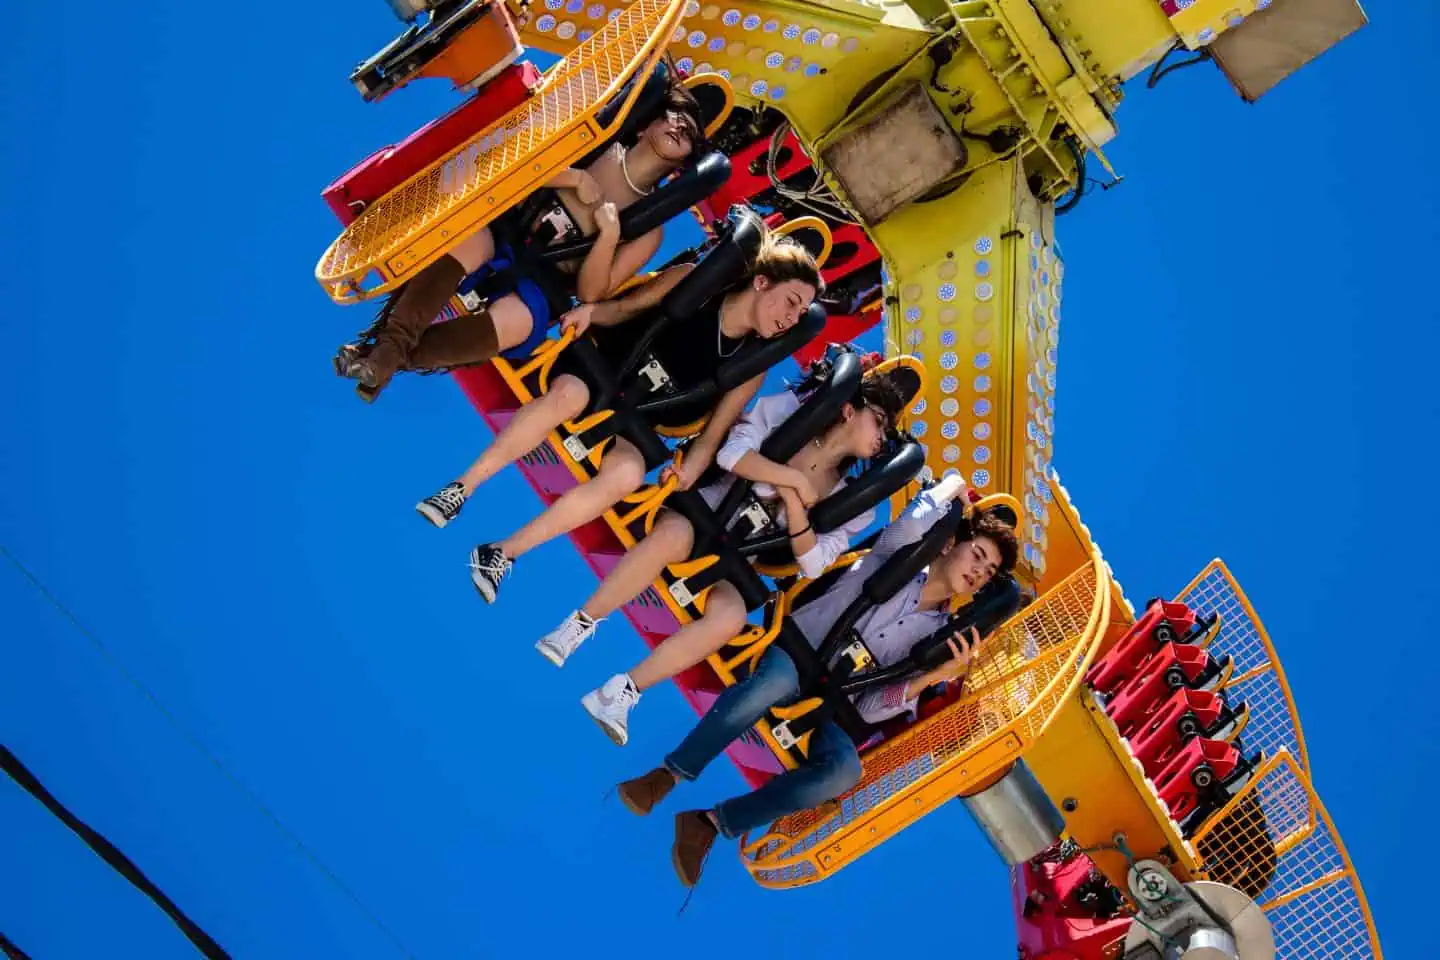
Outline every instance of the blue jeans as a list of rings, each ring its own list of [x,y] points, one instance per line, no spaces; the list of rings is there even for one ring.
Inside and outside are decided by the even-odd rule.
[[[862,766],[855,744],[837,724],[830,720],[812,731],[807,759],[799,768],[778,774],[755,791],[722,802],[713,809],[722,834],[731,839],[792,813],[816,807],[843,794],[861,780]],[[731,742],[757,723],[771,706],[792,704],[799,695],[799,677],[791,658],[773,645],[762,655],[753,673],[744,681],[723,691],[694,729],[664,761],[665,767],[682,780],[695,780],[707,764],[721,754]]]

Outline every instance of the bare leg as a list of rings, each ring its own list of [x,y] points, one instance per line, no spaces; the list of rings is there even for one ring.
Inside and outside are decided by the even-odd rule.
[[[460,479],[466,498],[470,496],[481,483],[543,442],[550,431],[563,422],[579,415],[589,400],[588,387],[576,377],[567,374],[556,378],[545,395],[523,406],[500,433],[493,444],[467,469]]]
[[[738,592],[728,581],[720,581],[710,591],[703,617],[682,627],[653,650],[642,662],[628,673],[636,689],[641,692],[690,668],[721,648],[741,632],[745,623],[745,608]]]
[[[600,620],[637,596],[659,577],[665,565],[681,561],[688,556],[693,540],[693,531],[688,520],[673,511],[664,510],[650,534],[634,546],[610,572],[581,609],[591,619]]]
[[[602,458],[599,473],[593,478],[569,490],[538,516],[512,535],[495,545],[512,561],[532,549],[601,515],[618,500],[639,488],[644,480],[645,469],[642,455],[629,442],[617,437],[612,447]]]
[[[502,351],[510,349],[524,342],[531,334],[534,324],[531,312],[518,295],[507,294],[489,305],[489,314],[494,323],[498,339],[498,350]]]
[[[487,226],[461,241],[447,254],[461,264],[467,275],[474,272],[494,257],[494,242],[492,232]]]

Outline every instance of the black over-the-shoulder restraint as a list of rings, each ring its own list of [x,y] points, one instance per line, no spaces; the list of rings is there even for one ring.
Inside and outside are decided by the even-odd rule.
[[[854,625],[879,603],[886,602],[928,565],[935,561],[952,538],[967,535],[969,522],[957,503],[918,541],[899,549],[866,578],[859,595],[832,625],[818,652],[788,618],[774,642],[792,658],[801,679],[802,697],[822,697],[821,706],[786,723],[782,740],[796,739],[833,718],[857,744],[869,738],[874,728],[862,719],[850,698],[870,687],[899,682],[933,669],[951,657],[947,641],[958,631],[975,627],[983,638],[1020,609],[1020,587],[1008,573],[995,577],[931,636],[917,643],[903,660],[886,668],[853,673],[857,661],[870,659]],[[829,663],[842,651],[854,651],[851,657],[832,668]]]
[[[875,506],[908,484],[924,466],[924,451],[917,442],[909,441],[894,445],[877,456],[865,472],[808,510],[811,525],[818,535],[831,532]],[[829,378],[759,446],[759,454],[774,462],[785,463],[838,417],[845,404],[857,402],[864,369],[858,356],[847,351],[835,359]],[[768,513],[763,517],[756,515],[742,519],[728,534],[743,555],[760,557],[788,545],[789,533],[782,532],[761,538],[754,535],[768,525]],[[728,527],[737,511],[764,510],[753,497],[754,482],[737,477],[715,512],[722,528]]]

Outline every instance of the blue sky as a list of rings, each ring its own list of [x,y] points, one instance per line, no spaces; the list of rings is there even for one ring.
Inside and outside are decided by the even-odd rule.
[[[385,4],[296,4],[263,20],[237,5],[147,4],[10,5],[0,41],[10,80],[0,92],[6,297],[1,321],[11,361],[0,384],[0,544],[24,561],[159,701],[151,702],[7,563],[0,564],[0,737],[74,810],[111,838],[236,957],[489,957],[525,950],[647,949],[651,937],[692,957],[892,954],[918,947],[1000,958],[1014,950],[1005,871],[961,809],[943,809],[826,883],[788,894],[761,891],[726,852],[715,856],[685,915],[668,857],[670,819],[637,820],[603,795],[613,782],[647,769],[694,719],[673,689],[647,696],[623,751],[593,729],[577,698],[641,649],[617,619],[561,673],[535,655],[530,644],[569,610],[593,579],[565,541],[544,548],[494,608],[484,608],[466,583],[466,551],[538,504],[513,470],[495,479],[454,527],[437,532],[413,514],[413,503],[453,477],[489,435],[448,379],[407,380],[367,408],[328,369],[334,346],[365,324],[364,308],[335,308],[311,279],[314,262],[337,229],[318,192],[338,173],[454,102],[444,83],[418,87],[371,107],[345,81],[350,67],[396,32]],[[1427,368],[1440,343],[1430,277],[1440,245],[1424,135],[1412,136],[1440,36],[1435,11],[1421,4],[1371,9],[1375,23],[1250,107],[1208,66],[1176,73],[1151,92],[1133,83],[1109,155],[1128,179],[1088,198],[1057,229],[1068,263],[1054,462],[1133,600],[1176,591],[1213,555],[1227,558],[1279,645],[1301,709],[1319,786],[1361,872],[1391,958],[1425,958],[1430,935],[1412,924],[1415,828],[1429,819],[1440,714],[1418,680],[1434,601],[1436,514],[1423,489],[1438,410]],[[37,959],[195,955],[168,920],[9,781],[0,781],[0,929]],[[742,788],[723,761],[675,801],[709,802]]]

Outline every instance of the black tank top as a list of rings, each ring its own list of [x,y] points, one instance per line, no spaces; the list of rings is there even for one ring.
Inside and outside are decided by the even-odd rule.
[[[651,343],[648,351],[670,377],[671,387],[677,391],[688,390],[711,379],[723,364],[732,359],[751,338],[750,334],[738,339],[727,338],[720,330],[720,309],[726,296],[722,293],[715,296],[690,317],[676,319],[667,325]],[[650,316],[638,316],[614,327],[591,327],[591,335],[604,358],[614,369],[626,361],[649,325]],[[650,421],[659,426],[677,427],[691,423],[711,412],[718,399],[693,403],[658,411]]]

